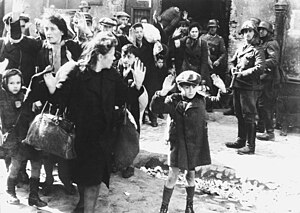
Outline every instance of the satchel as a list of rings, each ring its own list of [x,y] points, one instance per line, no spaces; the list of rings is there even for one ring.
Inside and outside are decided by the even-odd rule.
[[[117,169],[122,169],[127,167],[131,165],[139,152],[139,134],[134,124],[129,118],[131,115],[133,119],[133,117],[130,113],[126,108],[126,104],[123,112],[124,118],[123,117],[123,122],[117,126],[116,131],[116,137],[114,153],[114,162]]]
[[[76,156],[74,145],[75,137],[75,127],[74,123],[68,120],[63,115],[62,117],[57,115],[53,115],[49,113],[44,113],[45,108],[48,102],[47,101],[43,108],[41,113],[36,116],[30,126],[26,137],[23,142],[34,147],[35,149],[40,150],[56,155],[65,159],[74,159]]]

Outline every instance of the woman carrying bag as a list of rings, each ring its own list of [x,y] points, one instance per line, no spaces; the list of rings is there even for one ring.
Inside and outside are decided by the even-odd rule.
[[[77,156],[74,162],[74,167],[72,171],[72,178],[78,187],[80,198],[75,210],[84,210],[84,212],[95,212],[95,207],[101,183],[105,183],[108,188],[112,166],[113,139],[114,117],[115,106],[121,107],[126,102],[128,97],[137,99],[144,91],[142,85],[145,74],[145,69],[140,61],[137,62],[137,66],[133,71],[134,87],[128,88],[117,71],[112,66],[114,60],[115,46],[118,44],[116,39],[110,32],[100,32],[92,40],[88,42],[83,51],[80,63],[72,61],[65,65],[66,69],[59,70],[56,78],[49,74],[45,74],[44,77],[47,87],[52,96],[53,100],[65,100],[69,110],[69,117],[75,124],[75,148]]]

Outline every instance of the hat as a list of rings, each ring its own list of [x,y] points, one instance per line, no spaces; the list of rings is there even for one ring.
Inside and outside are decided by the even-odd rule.
[[[201,80],[201,78],[200,74],[196,73],[197,72],[190,70],[186,70],[188,71],[185,71],[179,74],[176,78],[176,83],[180,85],[182,83],[190,84],[191,85],[195,85],[195,86],[200,84]]]
[[[28,14],[22,13],[21,13],[19,18],[20,20],[24,20],[26,23],[29,22],[29,18],[30,19]],[[12,12],[10,12],[6,14],[3,18],[3,22],[6,24],[8,24],[8,22],[11,18],[12,14]]]
[[[250,29],[254,30],[254,32],[258,33],[257,28],[257,27],[253,21],[249,20],[248,20],[244,22],[241,28],[240,33],[243,34],[243,31],[246,29]]]
[[[219,28],[219,24],[218,20],[214,19],[212,19],[208,21],[207,28],[211,27],[215,27]]]
[[[261,21],[258,27],[258,30],[262,29],[266,29],[268,32],[273,33],[273,27],[271,23],[265,21]]]
[[[262,20],[256,17],[251,17],[249,20],[253,22],[254,22],[254,23],[257,27],[260,23],[261,21]]]
[[[121,11],[120,11],[116,13],[115,16],[115,17],[119,18],[117,17],[125,17],[130,18],[130,15],[125,12]]]
[[[80,2],[79,6],[80,10],[82,8],[87,8],[91,9],[91,8],[88,3],[88,2],[83,0],[83,1]]]
[[[190,22],[186,20],[182,20],[178,22],[178,27],[183,26],[189,27],[190,23]]]
[[[117,26],[117,25],[116,21],[111,19],[112,18],[103,17],[105,18],[101,18],[99,21],[100,24],[106,26],[111,26],[109,27]]]

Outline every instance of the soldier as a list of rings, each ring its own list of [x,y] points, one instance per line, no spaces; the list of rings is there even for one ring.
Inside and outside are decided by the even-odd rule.
[[[225,69],[224,69],[226,53],[226,49],[224,40],[221,36],[217,34],[217,31],[219,27],[218,20],[215,19],[209,20],[207,27],[209,32],[201,37],[207,42],[209,48],[210,58],[212,66],[212,73],[214,73],[220,76],[223,81],[225,81]]]
[[[237,50],[231,61],[232,68],[231,70],[233,78],[232,82],[233,94],[233,100],[235,112],[238,122],[238,136],[236,141],[226,143],[227,148],[238,148],[238,154],[254,154],[255,150],[256,128],[255,117],[257,113],[256,105],[260,90],[261,89],[260,76],[263,72],[265,67],[265,59],[263,51],[259,46],[257,39],[259,36],[256,25],[251,21],[249,20],[244,22],[241,29],[241,33],[245,40],[245,44]]]
[[[221,36],[217,34],[217,31],[220,26],[218,20],[214,19],[210,19],[212,20],[209,20],[207,25],[208,33],[201,36],[203,40],[207,42],[209,50],[209,60],[210,70],[211,70],[210,74],[214,74],[219,75],[221,79],[225,82],[226,69],[225,66],[226,49],[224,40]],[[212,102],[208,101],[207,104],[207,111],[211,113],[213,106]],[[212,88],[212,95],[216,95],[218,90],[219,89],[214,86]]]
[[[88,3],[87,1],[83,0],[82,0],[79,5],[80,12],[87,12],[88,13],[91,8]]]
[[[263,130],[262,132],[266,131],[265,133],[257,136],[257,139],[262,140],[270,140],[274,141],[275,137],[273,124],[274,108],[276,101],[276,97],[277,91],[276,87],[279,83],[280,76],[278,67],[280,47],[277,41],[273,39],[273,27],[271,23],[265,21],[261,21],[258,28],[263,50],[264,50],[266,61],[266,66],[264,72],[261,76],[261,80],[263,87],[262,92],[258,100],[258,109],[259,119],[258,123],[259,129]]]

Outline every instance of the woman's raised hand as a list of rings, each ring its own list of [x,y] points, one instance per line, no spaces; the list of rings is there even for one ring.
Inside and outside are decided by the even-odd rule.
[[[18,20],[19,20],[20,14],[24,12],[25,10],[25,1],[23,0],[13,0],[12,7],[12,22],[14,22]]]
[[[160,95],[163,96],[167,95],[167,93],[173,89],[175,85],[174,80],[175,80],[175,76],[173,75],[168,75],[165,79],[162,86],[162,90],[160,91]]]
[[[139,90],[141,88],[145,77],[146,72],[146,68],[143,63],[142,63],[140,59],[136,58],[134,65],[134,69],[132,71],[133,76],[136,87]]]
[[[84,14],[80,12],[76,12],[74,16],[74,20],[73,22],[74,26],[78,28],[78,29],[84,33],[89,35],[92,34],[92,33],[88,26],[87,27],[87,23],[85,17],[85,15]]]

